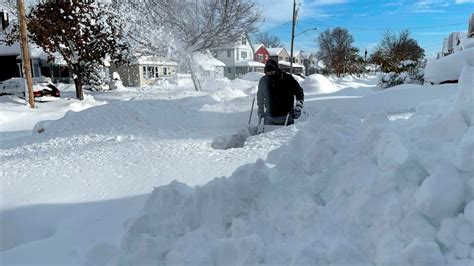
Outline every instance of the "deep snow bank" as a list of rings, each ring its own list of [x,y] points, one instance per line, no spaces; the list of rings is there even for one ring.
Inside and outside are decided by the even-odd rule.
[[[307,77],[303,80],[300,83],[301,87],[304,89],[305,93],[314,93],[321,94],[330,93],[334,92],[338,90],[336,86],[329,79],[322,75],[318,74],[314,74]]]
[[[192,188],[177,182],[155,189],[140,214],[128,223],[122,242],[122,255],[118,259],[120,265],[256,265],[260,264],[311,265],[346,264],[434,265],[443,264],[472,265],[474,261],[474,139],[474,68],[465,68],[462,75],[459,94],[453,102],[437,103],[438,112],[434,114],[427,111],[433,109],[420,106],[413,118],[395,129],[384,114],[368,114],[363,121],[355,117],[343,116],[328,109],[321,111],[307,123],[287,145],[269,154],[269,161],[277,166],[269,169],[263,161],[241,167],[228,178],[218,178],[201,187]]]
[[[474,66],[474,47],[461,51],[459,51],[448,56],[441,58],[437,60],[428,61],[428,62],[425,68],[425,74],[424,78],[426,82],[430,82],[436,84],[446,81],[458,80],[461,72],[465,66]],[[474,72],[471,72],[471,75],[474,75]]]

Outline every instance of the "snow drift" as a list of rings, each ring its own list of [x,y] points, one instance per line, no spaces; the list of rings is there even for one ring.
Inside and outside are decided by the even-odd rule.
[[[122,241],[122,255],[116,260],[121,265],[257,265],[261,264],[316,265],[343,264],[439,265],[446,264],[473,265],[474,257],[474,170],[472,163],[474,156],[474,68],[466,67],[461,74],[459,94],[456,99],[438,105],[438,112],[434,114],[421,106],[413,117],[395,129],[384,114],[370,113],[362,121],[356,117],[339,115],[328,109],[321,111],[305,124],[288,145],[270,153],[267,163],[276,164],[272,169],[262,160],[241,167],[230,177],[218,178],[201,187],[192,187],[176,182],[155,189],[140,214],[126,224],[126,233]]]
[[[474,47],[468,49],[462,50],[445,57],[443,57],[437,60],[428,61],[427,65],[425,68],[425,74],[424,78],[426,82],[437,84],[441,83],[441,82],[458,80],[463,67],[468,66],[474,66]],[[470,75],[474,75],[472,71]]]
[[[318,74],[314,74],[307,77],[302,81],[300,83],[301,87],[304,89],[305,93],[315,93],[320,94],[331,93],[337,91],[337,89],[335,86],[329,79],[322,75]]]

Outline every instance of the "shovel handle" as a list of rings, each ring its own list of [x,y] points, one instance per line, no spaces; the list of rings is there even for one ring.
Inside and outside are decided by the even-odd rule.
[[[250,125],[251,124],[251,120],[253,113],[254,106],[255,102],[255,97],[253,97],[253,99],[251,107],[250,115],[248,124]]]

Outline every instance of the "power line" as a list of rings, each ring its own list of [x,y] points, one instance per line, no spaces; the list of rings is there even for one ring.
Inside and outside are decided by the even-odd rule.
[[[309,22],[305,22],[301,21],[300,23],[310,24],[316,26],[330,28],[334,28],[338,27],[348,29],[354,30],[371,31],[394,31],[405,30],[426,29],[439,28],[453,26],[465,25],[467,23],[458,23],[450,24],[438,25],[428,26],[416,27],[396,28],[368,28],[348,27],[341,26],[322,24]]]

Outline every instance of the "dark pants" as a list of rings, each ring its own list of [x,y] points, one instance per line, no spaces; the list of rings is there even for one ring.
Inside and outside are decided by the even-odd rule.
[[[277,116],[279,117],[266,116],[264,120],[264,124],[267,125],[285,125],[285,122],[287,118],[287,116]],[[288,119],[287,124],[288,125],[294,124],[294,120],[292,116],[293,115],[288,115]]]

